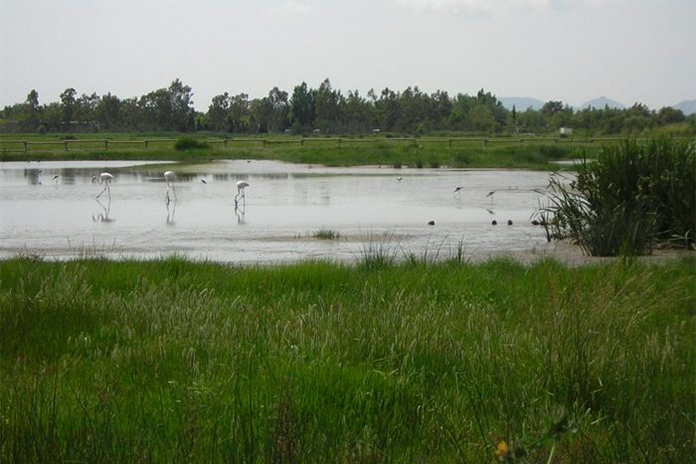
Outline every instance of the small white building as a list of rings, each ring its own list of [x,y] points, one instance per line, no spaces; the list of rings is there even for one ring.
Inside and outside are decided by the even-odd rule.
[[[559,133],[561,137],[568,137],[572,135],[573,131],[573,129],[572,128],[562,127],[559,129]]]

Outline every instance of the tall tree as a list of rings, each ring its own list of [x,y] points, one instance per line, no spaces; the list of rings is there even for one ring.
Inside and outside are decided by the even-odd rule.
[[[207,112],[208,122],[208,129],[217,132],[230,132],[230,126],[228,120],[228,116],[230,105],[230,95],[226,92],[222,94],[214,96]]]
[[[378,99],[374,101],[376,115],[381,129],[387,131],[392,131],[396,129],[401,117],[400,94],[385,87],[382,91]],[[373,101],[375,98],[375,94],[371,90]]]
[[[327,131],[336,130],[341,123],[341,117],[342,107],[344,103],[341,93],[332,89],[329,79],[327,78],[321,84],[315,95],[316,115],[316,125],[323,131]]]
[[[270,117],[268,130],[273,131],[282,131],[286,129],[289,121],[290,107],[288,100],[288,94],[286,91],[282,91],[275,86],[269,93],[268,98],[272,111],[271,117]]]
[[[359,95],[358,89],[354,91],[349,91],[346,99],[344,112],[345,128],[348,131],[353,133],[365,131],[373,129],[375,123],[374,119],[373,106],[369,101]]]
[[[75,117],[78,121],[91,125],[96,119],[96,109],[99,104],[100,98],[95,92],[90,95],[84,94],[76,100],[76,106]]]
[[[193,107],[191,87],[184,85],[178,78],[167,88],[162,88],[147,94],[140,99],[139,105],[143,111],[146,118],[146,124],[156,129],[162,130],[186,132],[195,129],[195,111]]]
[[[184,85],[177,77],[171,84],[168,90],[171,99],[172,117],[172,122],[175,129],[182,132],[192,131],[195,127],[194,120],[195,112],[192,99],[193,94],[191,87]]]
[[[239,133],[249,132],[251,128],[250,106],[247,94],[241,93],[232,97],[231,97],[229,106],[228,119],[232,131]]]
[[[291,116],[295,131],[308,131],[314,126],[316,105],[315,107],[315,91],[309,89],[305,81],[294,88],[292,96],[290,100]]]
[[[25,125],[29,130],[34,130],[38,127],[39,119],[39,96],[36,90],[32,89],[27,96],[26,103],[25,101],[26,109],[26,118]]]
[[[76,101],[75,99],[76,91],[74,88],[68,88],[61,93],[60,96],[62,107],[63,115],[63,119],[65,126],[66,132],[70,132],[70,124],[73,117],[74,110]]]
[[[111,130],[121,124],[120,117],[120,109],[121,103],[118,97],[107,92],[97,103],[94,112],[94,116],[99,125],[100,128],[104,130]]]

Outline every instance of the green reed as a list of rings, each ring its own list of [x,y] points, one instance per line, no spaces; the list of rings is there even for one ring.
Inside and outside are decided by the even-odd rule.
[[[680,246],[693,247],[696,227],[696,144],[690,141],[662,138],[640,143],[633,140],[626,140],[620,144],[605,147],[596,160],[578,165],[577,180],[567,186],[557,176],[550,181],[555,192],[551,197],[551,204],[542,214],[549,236],[575,240],[588,254],[604,256],[649,254],[656,244],[667,243]]]

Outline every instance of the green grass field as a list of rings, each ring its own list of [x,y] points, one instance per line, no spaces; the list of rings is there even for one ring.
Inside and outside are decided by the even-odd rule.
[[[61,263],[16,259],[0,262],[0,460],[4,463],[139,463],[281,463],[463,463],[526,462],[533,463],[692,463],[696,414],[694,328],[696,262],[691,258],[658,266],[626,261],[570,269],[549,259],[527,267],[503,259],[475,266],[453,260],[440,263],[383,263],[365,258],[354,266],[317,262],[266,268],[241,268],[169,258],[153,262],[90,260]]]
[[[151,160],[264,159],[271,159],[297,163],[323,164],[329,166],[381,165],[400,167],[431,168],[443,167],[466,168],[518,168],[551,170],[559,168],[554,161],[593,157],[600,151],[602,142],[583,139],[576,141],[558,139],[482,138],[464,137],[394,138],[378,137],[352,138],[298,137],[278,136],[266,138],[242,137],[227,140],[217,137],[198,137],[200,141],[209,144],[210,149],[174,150],[176,135],[149,137],[138,134],[76,134],[68,136],[62,135],[43,136],[18,134],[0,136],[0,157],[1,161],[116,159]],[[29,149],[25,151],[24,141],[27,141]]]

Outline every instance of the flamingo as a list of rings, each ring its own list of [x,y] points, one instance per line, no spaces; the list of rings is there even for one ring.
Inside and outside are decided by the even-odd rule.
[[[99,198],[106,190],[108,193],[109,199],[111,199],[110,188],[110,183],[112,179],[115,179],[113,175],[107,172],[103,172],[97,176],[93,176],[92,181],[94,184],[96,181],[99,185],[106,184],[104,188],[95,198]]]
[[[169,196],[170,184],[171,182],[171,189],[173,192],[175,202],[177,199],[176,194],[174,186],[174,181],[176,178],[176,174],[172,171],[167,171],[165,172],[164,173],[164,177],[166,181],[167,185],[166,201],[169,202],[170,200]]]
[[[245,181],[240,181],[236,183],[237,190],[237,194],[235,196],[235,206],[239,205],[238,204],[238,198],[241,196],[242,199],[244,199],[244,205],[245,203],[245,188],[249,187],[249,183]]]

